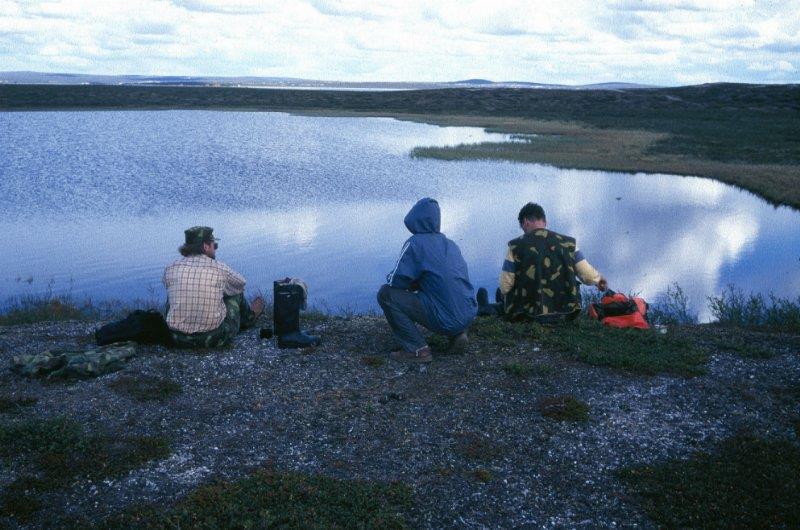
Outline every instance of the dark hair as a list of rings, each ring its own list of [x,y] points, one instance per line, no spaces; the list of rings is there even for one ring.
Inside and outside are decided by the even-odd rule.
[[[185,257],[203,254],[203,248],[204,242],[198,243],[181,245],[178,250],[181,255]]]
[[[546,217],[543,208],[539,205],[535,203],[530,202],[522,207],[518,215],[518,221],[521,226],[526,218],[531,221],[539,220],[546,221]]]

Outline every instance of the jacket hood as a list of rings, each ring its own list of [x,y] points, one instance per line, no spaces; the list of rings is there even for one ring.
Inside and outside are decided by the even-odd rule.
[[[440,229],[440,209],[438,203],[435,199],[427,198],[421,199],[413,206],[405,217],[404,223],[407,228],[412,234],[427,233],[439,233]]]

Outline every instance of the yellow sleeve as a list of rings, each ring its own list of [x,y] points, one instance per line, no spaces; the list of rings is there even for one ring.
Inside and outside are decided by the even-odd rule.
[[[514,268],[514,257],[511,249],[509,246],[499,277],[499,285],[501,293],[505,295],[509,293],[513,287],[515,279]]]
[[[582,283],[589,285],[596,285],[601,280],[602,276],[586,259],[584,259],[576,263],[575,268],[576,272]]]

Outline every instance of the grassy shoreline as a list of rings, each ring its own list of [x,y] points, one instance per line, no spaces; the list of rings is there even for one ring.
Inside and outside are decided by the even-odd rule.
[[[800,85],[769,86],[718,84],[676,88],[629,91],[586,91],[503,89],[484,90],[450,89],[376,93],[365,92],[193,87],[145,87],[13,85],[0,86],[0,111],[53,110],[196,110],[289,112],[304,115],[348,117],[387,117],[444,126],[452,125],[482,127],[499,132],[543,135],[534,142],[507,144],[492,143],[444,148],[417,148],[413,155],[448,160],[485,159],[543,163],[565,168],[688,175],[710,178],[743,188],[775,204],[800,209],[800,89]]]

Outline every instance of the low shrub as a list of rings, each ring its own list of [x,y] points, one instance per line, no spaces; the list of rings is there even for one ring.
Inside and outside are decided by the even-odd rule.
[[[718,350],[731,352],[743,358],[756,359],[768,359],[776,355],[775,351],[763,347],[754,342],[745,340],[740,337],[735,339],[718,339],[714,341],[714,345]]]
[[[538,404],[539,412],[545,417],[559,421],[587,421],[590,407],[586,403],[570,395],[561,395],[541,398]]]
[[[543,333],[543,328],[539,324],[530,322],[509,322],[501,318],[487,317],[476,319],[470,329],[470,336],[483,347],[512,348],[539,339]]]
[[[542,344],[546,347],[562,352],[574,358],[592,365],[606,366],[624,371],[649,375],[660,373],[667,373],[690,376],[704,373],[708,354],[690,339],[670,333],[662,334],[649,330],[612,328],[591,320],[580,320],[571,324],[553,328],[542,335]]]
[[[158,290],[152,285],[147,286],[148,298],[139,298],[129,301],[115,300],[111,299],[96,303],[90,298],[79,300],[72,295],[72,284],[61,294],[55,293],[55,282],[50,280],[44,293],[23,295],[10,298],[0,305],[0,325],[13,325],[26,324],[46,321],[91,320],[115,318],[120,318],[136,309],[158,309],[164,305],[158,294]],[[33,282],[31,277],[27,283]]]
[[[362,356],[362,363],[367,366],[375,368],[385,365],[385,358],[381,356],[373,355]]]
[[[504,364],[502,368],[507,375],[518,378],[526,378],[530,376],[544,376],[552,374],[555,369],[552,365],[541,363],[533,363],[525,361],[512,361]]]
[[[722,443],[716,451],[709,453],[699,453],[687,460],[671,460],[663,463],[626,469],[619,474],[657,525],[672,528],[795,528],[800,526],[800,447],[786,440],[762,440],[750,437],[737,436]]]
[[[38,398],[27,396],[18,397],[20,396],[0,396],[0,413],[15,413],[20,412],[23,407],[27,407],[35,405],[38,401]]]
[[[477,469],[472,472],[472,476],[478,481],[484,483],[490,482],[494,478],[491,472],[485,469],[481,469]]]
[[[766,297],[760,294],[753,294],[745,295],[742,290],[730,285],[717,297],[712,296],[708,298],[711,311],[717,322],[723,325],[751,328],[762,328],[793,333],[800,333],[800,297],[795,300],[779,297],[771,293]]]
[[[177,382],[170,379],[161,377],[144,375],[136,377],[130,376],[122,376],[112,382],[108,383],[108,387],[119,393],[137,401],[166,401],[182,393],[182,386]]]
[[[667,287],[666,291],[655,298],[655,300],[649,306],[647,314],[648,321],[652,324],[657,324],[674,326],[683,325],[690,325],[698,323],[698,317],[697,313],[691,310],[688,297],[677,283],[675,283]]]
[[[455,434],[455,452],[468,460],[488,462],[501,455],[501,448],[495,443],[487,437],[477,433],[471,432],[459,432]]]
[[[98,317],[97,313],[88,301],[81,304],[68,295],[60,296],[46,294],[41,296],[27,296],[15,298],[8,301],[4,310],[0,316],[0,325],[13,325],[26,324],[44,321],[84,320]]]
[[[283,473],[270,470],[262,470],[246,478],[231,482],[217,482],[202,486],[169,509],[150,507],[134,508],[99,525],[103,528],[139,528],[156,529],[179,528],[207,529],[230,528],[372,528],[379,529],[407,528],[406,515],[412,508],[412,491],[405,485],[398,483],[379,483],[338,479],[294,473]]]
[[[6,487],[0,500],[0,516],[11,516],[23,521],[33,516],[40,505],[39,496],[44,493],[66,487],[78,477],[98,479],[111,476],[118,476],[138,467],[151,460],[166,457],[169,453],[169,442],[161,437],[140,436],[124,437],[104,435],[87,435],[76,422],[63,418],[53,418],[7,422],[0,424],[0,458],[18,457],[23,459],[25,466],[33,471],[31,475],[22,475]]]

